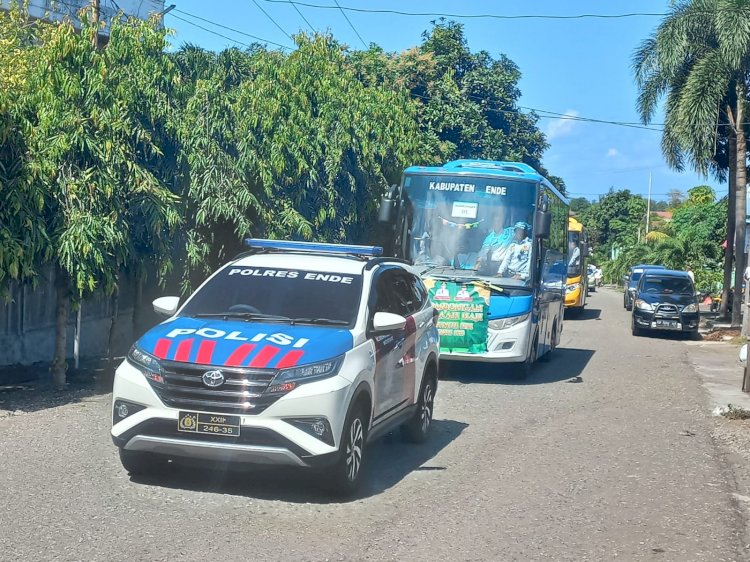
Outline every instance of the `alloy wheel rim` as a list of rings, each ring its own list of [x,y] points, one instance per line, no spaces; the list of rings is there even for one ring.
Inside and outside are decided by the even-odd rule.
[[[363,443],[363,428],[361,420],[358,416],[353,421],[350,428],[346,451],[346,462],[347,476],[350,481],[355,480],[361,467]]]
[[[421,415],[422,432],[426,433],[431,423],[433,408],[433,395],[431,385],[427,384],[424,391]]]

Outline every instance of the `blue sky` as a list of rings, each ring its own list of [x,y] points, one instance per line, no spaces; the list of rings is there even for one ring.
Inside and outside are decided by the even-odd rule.
[[[637,92],[631,67],[632,52],[658,24],[661,18],[652,16],[615,19],[456,19],[463,24],[471,51],[486,50],[494,56],[505,53],[522,69],[520,106],[558,113],[610,121],[639,122],[635,107]],[[684,191],[697,184],[711,184],[720,196],[726,194],[727,186],[693,173],[679,174],[669,169],[660,153],[660,132],[613,125],[545,118],[538,125],[547,133],[550,146],[543,160],[550,172],[565,179],[569,196],[595,199],[612,188],[627,188],[636,193],[647,194],[650,172],[652,176],[652,199],[665,199],[672,188]],[[176,9],[165,16],[165,24],[174,30],[173,44],[194,43],[214,51],[238,43],[252,43],[254,39],[191,17],[196,16],[282,45],[294,45],[287,35],[310,29],[292,4],[260,0],[167,0],[165,4],[176,3]],[[521,2],[506,0],[423,1],[387,0],[337,0],[344,7],[438,13],[520,15],[549,15],[665,13],[669,0],[586,0]],[[420,43],[422,32],[430,27],[434,16],[409,16],[352,12],[345,13],[365,43],[375,42],[388,51],[400,51]],[[362,42],[339,10],[296,6],[316,30],[327,31],[353,48],[362,48]],[[298,0],[306,4],[335,6],[335,0]],[[189,20],[228,38],[201,29],[183,20]],[[662,114],[658,114],[653,123],[662,123]],[[258,6],[277,22],[278,28]]]

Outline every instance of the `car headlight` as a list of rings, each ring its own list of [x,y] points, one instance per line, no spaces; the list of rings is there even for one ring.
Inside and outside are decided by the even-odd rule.
[[[580,283],[574,283],[566,285],[566,294],[568,294],[572,293],[580,288]]]
[[[266,393],[284,393],[294,389],[297,385],[332,377],[338,374],[339,369],[343,363],[344,355],[335,358],[320,362],[282,370],[276,375],[266,391]]]
[[[649,303],[643,300],[639,299],[637,299],[634,304],[636,308],[646,311],[653,311],[653,306]]]
[[[133,345],[127,355],[127,360],[145,376],[152,381],[162,384],[164,383],[163,375],[161,365],[156,357],[142,350],[135,345]]]
[[[694,313],[699,311],[699,308],[697,304],[693,303],[684,307],[682,310],[683,313]]]
[[[501,330],[509,328],[525,321],[530,317],[530,312],[522,315],[499,319],[494,320],[490,320],[488,323],[489,328],[495,330]]]

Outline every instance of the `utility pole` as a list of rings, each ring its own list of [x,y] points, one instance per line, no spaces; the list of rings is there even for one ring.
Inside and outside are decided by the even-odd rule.
[[[100,0],[92,0],[92,21],[95,27],[95,33],[93,39],[93,45],[94,49],[99,49],[99,33],[100,11]]]
[[[652,179],[652,175],[650,171],[649,176],[648,193],[647,206],[646,229],[646,236],[649,232],[650,220],[650,211],[651,195]]]

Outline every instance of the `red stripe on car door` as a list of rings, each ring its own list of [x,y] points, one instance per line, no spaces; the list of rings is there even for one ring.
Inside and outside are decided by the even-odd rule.
[[[250,367],[255,367],[262,368],[267,366],[269,362],[280,350],[279,348],[273,346],[267,345],[260,349],[259,351],[253,358],[249,364]]]
[[[205,340],[200,343],[197,355],[196,363],[201,364],[211,364],[212,360],[213,353],[216,345],[216,341],[212,340]]]
[[[298,350],[287,352],[279,361],[276,367],[280,369],[295,366],[303,355],[304,355],[304,351]]]
[[[229,357],[224,364],[227,366],[238,367],[242,365],[246,359],[256,346],[255,344],[241,344]]]
[[[172,342],[167,339],[159,339],[156,344],[154,350],[154,354],[157,358],[162,359],[166,359],[170,347]]]
[[[178,361],[185,362],[189,361],[189,357],[194,339],[188,339],[182,341],[178,344],[176,352],[175,351],[174,361]]]

